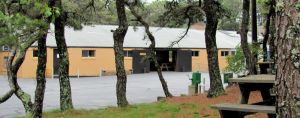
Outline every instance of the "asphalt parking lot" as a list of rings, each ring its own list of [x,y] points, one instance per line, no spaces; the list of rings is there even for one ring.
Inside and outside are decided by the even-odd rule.
[[[109,106],[116,106],[116,97],[115,93],[116,76],[104,76],[102,77],[72,78],[71,81],[72,92],[73,102],[75,108],[84,108],[86,109],[101,108]],[[128,101],[132,104],[143,103],[155,102],[158,96],[164,96],[164,94],[160,82],[158,78],[157,73],[153,72],[152,73],[128,75],[127,90],[127,97]],[[189,79],[191,72],[163,72],[164,76],[169,86],[169,89],[173,95],[178,96],[188,93],[188,86],[191,83]],[[58,79],[47,79],[46,94],[45,92],[44,110],[59,109],[59,86]],[[14,96],[4,103],[0,105],[0,118],[13,117],[24,114],[24,110],[21,102]],[[35,80],[31,79],[19,79],[19,83],[23,90],[29,93],[33,99],[34,92],[36,84]],[[0,95],[2,95],[9,90],[7,81],[6,77],[0,77]],[[202,74],[202,78],[208,78],[208,74]],[[209,81],[204,84],[209,85]],[[205,88],[208,89],[208,86]]]

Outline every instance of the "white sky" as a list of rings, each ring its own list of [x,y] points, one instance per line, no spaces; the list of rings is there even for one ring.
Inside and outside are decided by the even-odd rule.
[[[158,1],[156,0],[141,0],[141,1],[145,2],[143,1],[150,3],[154,1]],[[159,1],[161,0],[157,0]]]

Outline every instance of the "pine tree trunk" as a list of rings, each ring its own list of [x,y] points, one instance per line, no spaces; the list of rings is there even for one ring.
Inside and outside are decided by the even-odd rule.
[[[58,52],[59,56],[59,73],[60,93],[60,109],[63,111],[70,109],[73,109],[72,97],[71,86],[69,76],[69,59],[66,41],[65,38],[65,18],[66,20],[65,14],[62,9],[62,5],[61,0],[57,0],[56,2],[55,0],[55,6],[59,8],[60,8],[60,13],[61,13],[55,20],[55,36],[57,47]]]
[[[46,45],[47,33],[48,30],[46,30],[46,32],[38,41],[38,63],[36,73],[36,79],[37,83],[35,93],[35,101],[33,107],[33,117],[36,118],[40,118],[42,117],[43,105],[45,91],[46,83],[45,72],[46,72],[47,54],[47,49]]]
[[[275,25],[275,12],[274,14],[271,18],[270,31],[270,40],[269,44],[270,48],[269,46],[270,54],[270,58],[273,62],[277,62],[275,60],[275,56],[276,50],[275,41],[276,37],[275,36],[276,32]]]
[[[279,0],[277,6],[277,13],[276,24],[277,32],[276,30],[277,44],[277,69],[275,86],[277,91],[276,95],[276,111],[279,118],[299,118],[300,116],[300,69],[300,36],[299,32],[300,28],[299,29],[300,16],[299,18],[300,10],[299,5],[300,0]]]
[[[256,7],[257,9],[256,4],[256,0],[252,0],[252,38],[253,48],[258,49],[259,47],[257,35],[257,14]],[[253,56],[253,60],[255,64],[256,64],[258,60],[258,56],[257,52],[252,52]],[[256,73],[257,75],[257,70],[255,65],[254,67],[256,68],[253,70],[255,75]]]
[[[26,114],[32,114],[33,112],[32,108],[33,104],[31,100],[31,96],[27,93],[24,92],[18,84],[17,79],[17,74],[19,69],[24,61],[26,53],[27,50],[29,46],[23,49],[18,49],[17,54],[18,54],[16,58],[11,58],[9,59],[14,59],[14,61],[10,60],[8,61],[12,63],[7,66],[9,66],[8,75],[9,78],[11,80],[9,81],[11,86],[15,89],[15,94],[19,100],[21,100],[22,103],[25,110]]]
[[[243,50],[243,54],[244,54],[246,61],[246,67],[249,72],[250,76],[251,75],[255,74],[255,69],[256,71],[254,60],[254,58],[249,48],[248,42],[248,38],[247,36],[248,32],[249,20],[249,14],[250,4],[250,0],[243,0],[243,15],[242,20],[240,33],[241,37],[241,46]]]
[[[270,40],[269,45],[270,55],[270,59],[274,62],[276,62],[275,54],[276,52],[276,47],[275,43],[276,37],[275,38],[276,32],[276,10],[275,6],[276,8],[276,1],[274,0],[269,1],[272,2],[274,11],[272,17],[271,15],[270,30]],[[276,63],[274,63],[272,68],[275,69],[275,67]]]
[[[141,23],[145,28],[145,31],[148,37],[151,42],[150,47],[149,45],[150,53],[149,58],[154,62],[156,70],[157,70],[157,75],[158,73],[159,79],[160,81],[166,97],[172,97],[172,95],[169,91],[167,83],[164,78],[162,72],[162,71],[159,64],[157,60],[157,57],[155,53],[155,49],[156,45],[155,38],[150,31],[149,27],[150,27],[148,23],[138,14],[137,13],[134,8],[133,6],[129,5],[129,8],[131,12],[135,17],[137,21]]]
[[[269,13],[267,14],[266,21],[265,32],[263,40],[263,59],[264,61],[268,61],[268,55],[267,44],[269,39],[270,33],[270,31],[271,19],[275,12],[275,0],[271,0],[269,3]]]
[[[124,53],[123,46],[124,38],[127,32],[128,26],[126,14],[125,9],[125,1],[123,0],[116,0],[116,5],[118,17],[119,27],[115,30],[113,34],[114,42],[115,63],[116,68],[117,82],[116,87],[117,103],[119,107],[125,107],[129,104],[126,97],[126,90],[127,78],[125,69],[124,64]]]
[[[211,0],[204,0],[204,10],[206,15],[207,23],[205,31],[205,37],[206,47],[208,58],[209,73],[210,79],[210,88],[208,92],[208,97],[216,97],[224,94],[225,93],[221,79],[220,71],[219,67],[218,56],[218,51],[216,41],[216,33],[218,22],[218,16],[217,11],[219,6],[218,5],[217,1]]]

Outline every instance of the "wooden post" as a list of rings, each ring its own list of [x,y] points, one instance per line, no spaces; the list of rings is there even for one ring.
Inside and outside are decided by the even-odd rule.
[[[193,96],[196,95],[195,92],[195,86],[191,85],[189,85],[188,90],[188,94],[189,96]]]
[[[52,79],[54,79],[54,68],[52,66]]]
[[[102,75],[102,69],[100,67],[99,76],[100,78]]]
[[[205,91],[205,78],[200,78],[202,79],[199,89],[200,87],[200,93],[204,93]]]
[[[80,71],[78,67],[77,69],[77,79],[81,78],[80,77]]]

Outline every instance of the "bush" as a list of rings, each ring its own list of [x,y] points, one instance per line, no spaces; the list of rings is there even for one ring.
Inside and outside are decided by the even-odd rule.
[[[225,71],[230,72],[236,73],[240,73],[246,70],[246,64],[244,55],[241,47],[239,45],[236,49],[235,55],[231,55],[226,58],[228,64],[226,68],[225,67]]]
[[[241,74],[245,75],[246,70],[247,72],[246,66],[246,62],[243,51],[241,47],[242,46],[237,46],[236,49],[235,55],[231,55],[226,58],[228,64],[226,68],[225,69],[226,72],[232,72],[236,74]],[[251,51],[252,54],[258,54],[258,60],[261,60],[262,58],[262,52],[261,48],[254,48],[250,43],[249,47]]]

